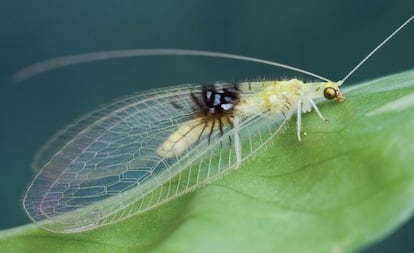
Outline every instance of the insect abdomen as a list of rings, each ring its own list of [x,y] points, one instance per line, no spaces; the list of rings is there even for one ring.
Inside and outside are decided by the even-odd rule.
[[[199,140],[200,136],[204,133],[205,128],[210,128],[211,124],[208,122],[201,122],[204,120],[201,118],[197,118],[187,122],[179,127],[175,132],[171,134],[167,140],[158,148],[157,152],[159,156],[166,158],[170,158],[178,156],[182,154],[189,147]]]

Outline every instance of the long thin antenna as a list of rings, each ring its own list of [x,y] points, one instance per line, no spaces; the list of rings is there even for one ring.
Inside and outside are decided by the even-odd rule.
[[[414,15],[408,19],[401,25],[392,33],[377,46],[364,58],[339,82],[342,84],[362,65],[363,64],[375,53],[385,44],[392,38],[402,29],[411,21],[413,20],[414,16]]]
[[[299,68],[276,62],[250,57],[232,54],[216,52],[194,50],[172,49],[129,49],[125,50],[119,50],[95,52],[61,57],[39,62],[24,68],[15,73],[12,78],[16,82],[21,82],[39,74],[60,68],[78,64],[120,58],[124,58],[148,56],[164,56],[168,55],[175,56],[198,56],[222,58],[233,59],[259,63],[278,67],[295,71],[326,81],[330,81],[329,79],[305,70]]]

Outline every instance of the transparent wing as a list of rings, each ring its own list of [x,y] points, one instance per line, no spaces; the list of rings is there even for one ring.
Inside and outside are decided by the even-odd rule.
[[[52,138],[36,157],[33,168],[39,172],[28,188],[23,201],[24,208],[31,219],[47,230],[59,232],[79,232],[115,222],[155,207],[166,201],[183,194],[203,184],[213,180],[236,166],[236,158],[234,145],[231,140],[235,134],[240,135],[242,142],[242,160],[252,154],[277,133],[284,121],[281,116],[271,116],[266,112],[259,112],[255,115],[240,119],[240,127],[236,130],[228,126],[224,130],[223,136],[219,131],[214,131],[209,140],[207,136],[202,137],[197,143],[188,147],[182,155],[172,158],[162,158],[157,153],[157,149],[179,126],[192,119],[194,112],[194,105],[189,93],[199,91],[201,87],[187,86],[176,87],[156,90],[124,98],[105,106],[73,123]],[[255,96],[254,91],[243,87],[243,96]]]
[[[197,91],[197,87],[189,85],[182,85],[177,87],[172,87],[157,89],[153,89],[145,93],[139,93],[119,98],[109,104],[102,106],[94,111],[84,115],[56,133],[47,143],[40,148],[36,154],[32,163],[32,168],[35,172],[39,172],[50,159],[57,152],[72,139],[79,135],[81,130],[85,129],[94,124],[94,123],[107,117],[114,111],[121,110],[127,106],[136,103],[145,101],[154,96],[162,98],[165,94],[167,98],[169,92],[171,99],[163,101],[168,105],[168,109],[175,109],[170,107],[172,102],[182,99],[188,98],[188,96],[182,94],[188,93],[190,89],[196,91]],[[178,94],[184,97],[174,97],[179,90],[182,90]],[[183,109],[189,109],[184,107],[183,107]],[[187,100],[182,102],[188,102]],[[109,117],[108,120],[112,120]]]

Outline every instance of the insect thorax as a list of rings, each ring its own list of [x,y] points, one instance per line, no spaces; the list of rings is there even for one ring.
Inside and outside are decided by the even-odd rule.
[[[303,93],[304,87],[305,84],[302,81],[295,79],[290,80],[276,81],[269,81],[253,82],[246,84],[240,86],[243,87],[243,95],[241,101],[237,107],[237,109],[241,115],[246,116],[260,113],[269,112],[272,114],[286,113],[290,112],[295,104]]]

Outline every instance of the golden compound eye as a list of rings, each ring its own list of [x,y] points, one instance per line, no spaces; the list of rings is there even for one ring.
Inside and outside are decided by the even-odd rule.
[[[332,87],[328,87],[324,89],[323,93],[325,98],[331,100],[331,99],[335,99],[336,98],[338,94],[336,89]]]

